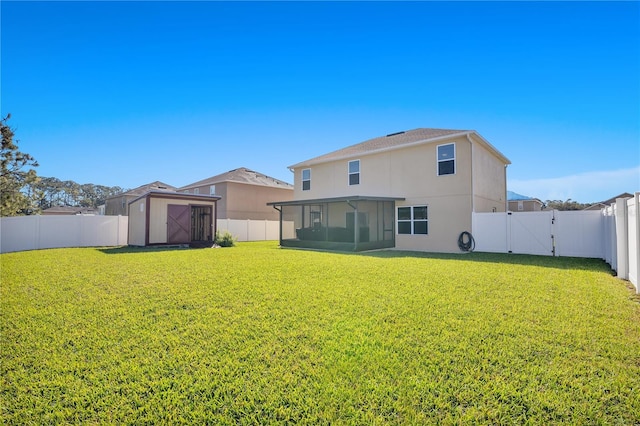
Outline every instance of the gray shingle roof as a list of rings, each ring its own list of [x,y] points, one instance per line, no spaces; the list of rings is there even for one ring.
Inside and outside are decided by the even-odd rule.
[[[149,191],[154,190],[159,190],[171,192],[175,192],[177,188],[171,185],[164,183],[160,181],[155,181],[126,191],[112,196],[107,198],[108,199],[118,198],[124,196],[133,197],[141,195]]]
[[[217,183],[228,182],[236,182],[264,186],[293,189],[293,185],[277,179],[249,169],[244,167],[242,167],[190,184],[179,189],[180,191],[191,188],[209,185],[213,185]]]
[[[501,156],[505,157],[500,153],[473,130],[433,129],[435,128],[419,128],[413,130],[395,133],[380,137],[375,138],[304,161],[289,167],[294,168],[316,164],[347,158],[355,157],[361,155],[384,151],[410,145],[430,142],[434,142],[440,139],[445,139],[454,136],[474,133],[491,149]]]

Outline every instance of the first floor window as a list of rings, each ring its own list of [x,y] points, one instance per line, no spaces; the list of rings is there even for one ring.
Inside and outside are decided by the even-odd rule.
[[[311,180],[311,173],[310,169],[303,169],[302,172],[302,190],[310,190]]]
[[[406,234],[410,235],[423,234],[428,234],[428,223],[427,206],[409,206],[407,207],[398,207],[398,227],[397,225],[398,234]]]

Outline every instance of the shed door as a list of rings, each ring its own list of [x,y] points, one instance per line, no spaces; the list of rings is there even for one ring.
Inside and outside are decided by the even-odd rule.
[[[167,226],[167,243],[171,244],[186,243],[191,243],[191,207],[188,205],[172,205],[168,205]]]

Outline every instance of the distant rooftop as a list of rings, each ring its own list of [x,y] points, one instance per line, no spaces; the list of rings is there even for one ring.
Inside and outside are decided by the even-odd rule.
[[[191,184],[179,188],[179,191],[185,190],[193,188],[225,182],[233,182],[280,188],[289,189],[293,189],[293,185],[275,178],[266,175],[249,169],[245,167],[241,167]]]
[[[532,200],[535,198],[516,193],[512,191],[507,191],[507,200],[510,201],[530,200]]]
[[[169,185],[160,181],[155,181],[150,183],[149,183],[127,191],[115,195],[108,198],[109,199],[124,196],[122,195],[131,196],[137,196],[142,195],[150,191],[156,190],[174,192],[178,189],[171,185]]]

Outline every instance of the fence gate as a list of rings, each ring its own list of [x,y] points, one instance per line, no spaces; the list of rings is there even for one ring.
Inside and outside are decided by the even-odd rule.
[[[530,212],[506,213],[510,216],[508,222],[509,228],[508,230],[510,245],[508,252],[520,254],[549,255],[554,255],[553,225],[554,219],[554,211],[542,211],[540,212]]]
[[[603,244],[604,234],[603,215],[598,211],[567,211],[545,210],[536,212],[480,213],[473,213],[473,233],[476,244],[476,251],[557,256],[568,256],[598,258],[604,258]]]

